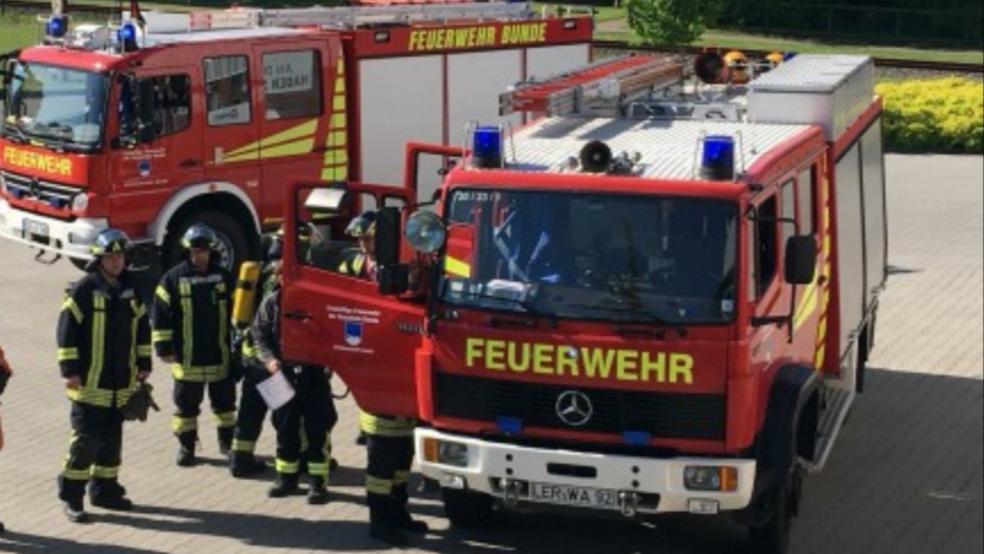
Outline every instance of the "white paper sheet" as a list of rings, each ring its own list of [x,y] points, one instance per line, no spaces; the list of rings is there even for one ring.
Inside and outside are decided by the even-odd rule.
[[[266,403],[270,410],[276,410],[291,400],[295,394],[295,390],[283,375],[283,371],[280,371],[257,384],[256,388]]]

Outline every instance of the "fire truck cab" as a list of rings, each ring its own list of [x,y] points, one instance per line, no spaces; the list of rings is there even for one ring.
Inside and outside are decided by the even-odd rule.
[[[662,513],[733,514],[749,527],[755,552],[785,552],[805,474],[822,468],[851,404],[863,385],[864,362],[873,345],[877,300],[886,278],[886,224],[879,99],[873,94],[873,65],[867,57],[802,55],[743,85],[695,85],[682,79],[682,65],[664,58],[626,57],[514,88],[500,96],[500,114],[523,109],[546,115],[511,133],[497,125],[478,125],[458,147],[409,144],[405,189],[385,191],[297,184],[288,200],[288,230],[299,231],[325,212],[342,228],[362,197],[378,206],[374,280],[340,273],[289,232],[285,252],[283,307],[285,357],[331,366],[348,383],[362,410],[420,418],[415,444],[422,473],[441,482],[446,512],[456,526],[482,526],[494,502],[507,506],[560,506],[620,513],[629,518]],[[411,207],[417,175],[412,161],[424,155],[465,155],[448,173],[433,205]],[[327,240],[323,248],[345,248]]]
[[[514,82],[587,63],[592,20],[585,17],[538,17],[523,3],[492,2],[342,8],[240,9],[212,12],[135,14],[118,25],[70,25],[67,16],[54,16],[46,23],[46,42],[5,56],[5,98],[0,152],[0,236],[84,263],[95,235],[108,225],[123,229],[141,245],[161,249],[165,268],[178,257],[177,240],[188,226],[201,221],[216,229],[225,266],[259,255],[260,231],[280,224],[285,187],[298,180],[400,184],[403,147],[410,138],[435,142],[458,141],[469,118],[498,118],[495,105],[496,92]],[[489,63],[501,68],[494,73],[483,70]],[[523,117],[501,118],[519,125]]]

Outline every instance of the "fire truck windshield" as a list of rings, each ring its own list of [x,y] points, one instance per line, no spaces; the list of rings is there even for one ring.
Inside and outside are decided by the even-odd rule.
[[[457,189],[447,207],[449,232],[439,289],[442,300],[457,305],[547,315],[560,318],[628,322],[665,322],[677,324],[720,323],[732,320],[735,307],[735,272],[737,241],[737,205],[729,201],[663,196]]]
[[[99,145],[105,121],[108,89],[108,76],[103,74],[30,62],[20,62],[15,65],[5,105],[3,132],[5,137],[15,140],[33,139],[52,148],[91,150]]]

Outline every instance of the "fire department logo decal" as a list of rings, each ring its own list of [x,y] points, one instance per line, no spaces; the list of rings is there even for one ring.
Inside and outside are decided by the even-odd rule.
[[[574,390],[568,390],[561,393],[558,397],[555,406],[555,410],[559,419],[569,426],[576,427],[584,425],[589,421],[593,414],[593,406],[589,396],[587,394]]]
[[[363,335],[363,325],[361,321],[343,320],[344,334],[344,338],[346,343],[351,346],[356,346],[362,343]]]

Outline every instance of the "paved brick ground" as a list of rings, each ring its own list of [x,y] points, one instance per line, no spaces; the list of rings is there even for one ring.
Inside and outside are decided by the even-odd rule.
[[[872,358],[868,390],[857,405],[825,471],[808,482],[804,511],[794,530],[795,552],[828,554],[977,553],[982,552],[982,466],[984,462],[984,369],[982,306],[982,223],[984,163],[980,157],[888,157],[891,260],[893,275],[880,312],[877,347]],[[364,454],[354,443],[353,405],[344,402],[334,444],[343,469],[336,474],[331,505],[311,508],[299,497],[275,501],[265,498],[265,480],[233,481],[220,463],[209,421],[203,433],[204,466],[182,470],[171,465],[174,448],[166,413],[156,414],[147,424],[127,424],[122,479],[142,508],[125,516],[94,510],[96,524],[72,526],[63,519],[53,486],[67,442],[67,406],[55,368],[53,331],[63,286],[78,274],[64,261],[47,269],[32,262],[27,249],[0,242],[0,339],[18,373],[2,406],[8,446],[0,456],[0,517],[10,530],[0,538],[0,552],[150,553],[165,552],[368,551],[377,547],[365,538],[365,513],[360,485]],[[504,551],[734,553],[743,537],[742,529],[718,519],[665,518],[649,528],[620,521],[554,516],[498,516],[483,533],[450,532],[434,497],[415,498],[411,508],[436,530],[416,545],[421,551],[490,553]],[[152,378],[163,404],[169,404],[170,379],[162,372]],[[260,443],[261,454],[273,451],[269,427]]]

